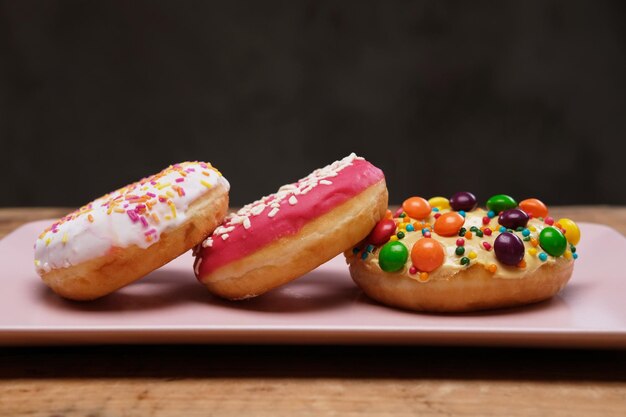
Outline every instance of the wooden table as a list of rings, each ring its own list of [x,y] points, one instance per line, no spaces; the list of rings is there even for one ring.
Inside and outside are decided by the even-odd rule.
[[[0,415],[59,416],[244,416],[308,415],[435,416],[461,415],[466,416],[506,415],[511,416],[626,416],[626,351],[437,347],[315,346],[94,346],[76,347],[0,348]],[[551,210],[555,217],[571,217],[578,221],[593,221],[608,224],[626,235],[626,207],[562,207]],[[24,222],[63,215],[67,209],[0,209],[0,237]]]

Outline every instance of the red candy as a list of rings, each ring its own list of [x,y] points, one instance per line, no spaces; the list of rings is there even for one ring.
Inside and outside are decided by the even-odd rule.
[[[492,247],[491,244],[485,241],[482,243],[484,248],[488,251],[491,250]]]
[[[551,217],[546,217],[544,220],[545,223],[549,225],[553,225],[554,223],[554,219]]]
[[[491,236],[492,232],[493,231],[489,228],[485,228],[483,231],[484,235],[489,236]]]
[[[489,224],[491,219],[487,216],[486,216],[482,218],[482,222],[484,226],[485,225]]]
[[[389,241],[390,237],[395,234],[396,226],[395,221],[388,219],[383,219],[378,222],[374,228],[370,233],[366,239],[368,243],[379,246],[384,244]]]
[[[456,245],[459,246],[464,246],[465,242],[466,241],[462,238],[460,238],[456,240]]]

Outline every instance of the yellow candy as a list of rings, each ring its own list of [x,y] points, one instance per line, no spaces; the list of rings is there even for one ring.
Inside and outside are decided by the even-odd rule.
[[[531,256],[535,256],[537,253],[537,249],[533,247],[534,248],[530,248],[529,247],[528,252]]]
[[[399,238],[395,235],[393,235],[390,237],[390,241],[397,241],[398,239]]]
[[[565,236],[568,242],[573,245],[577,245],[580,240],[580,230],[574,221],[567,218],[563,218],[558,220],[559,225],[560,224],[561,228],[565,230]]]
[[[474,251],[471,251],[468,255],[468,256],[470,259],[474,259],[478,256],[477,255]]]
[[[564,257],[567,259],[571,259],[572,257],[572,252],[570,250],[566,250],[564,254]]]
[[[428,204],[429,203],[431,207],[436,207],[439,209],[448,209],[450,208],[450,204],[448,199],[444,197],[438,196],[437,197],[433,197],[428,200]]]

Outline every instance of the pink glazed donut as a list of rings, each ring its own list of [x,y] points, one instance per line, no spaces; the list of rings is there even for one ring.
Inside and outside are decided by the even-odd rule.
[[[277,192],[245,206],[241,210],[226,217],[222,224],[194,251],[196,257],[194,270],[197,277],[213,294],[228,299],[237,300],[255,297],[305,274],[363,240],[386,212],[388,195],[383,171],[352,153],[348,157],[315,171],[306,177],[292,184],[282,186]]]

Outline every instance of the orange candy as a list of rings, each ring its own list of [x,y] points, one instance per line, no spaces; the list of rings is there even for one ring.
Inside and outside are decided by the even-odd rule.
[[[430,272],[436,269],[443,264],[445,255],[443,247],[437,240],[428,238],[422,238],[415,243],[411,251],[411,259],[413,264],[419,271]]]
[[[403,210],[409,217],[420,220],[424,219],[428,217],[432,210],[430,205],[426,199],[419,197],[411,197],[404,201],[402,205]]]
[[[519,207],[526,213],[531,215],[536,218],[541,217],[545,218],[548,214],[548,210],[545,204],[539,200],[534,198],[524,200],[519,203]]]
[[[464,224],[465,218],[456,212],[449,212],[444,214],[443,214],[435,221],[434,228],[435,233],[441,236],[448,237],[456,235]]]

